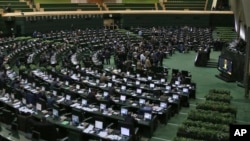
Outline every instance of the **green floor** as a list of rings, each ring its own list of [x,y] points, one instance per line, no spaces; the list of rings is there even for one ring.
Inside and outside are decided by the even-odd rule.
[[[237,122],[240,123],[250,124],[250,100],[244,98],[244,88],[240,87],[235,83],[228,83],[221,80],[214,76],[220,72],[216,68],[194,67],[194,61],[196,53],[192,51],[184,54],[176,52],[172,57],[170,57],[164,61],[164,66],[171,68],[176,68],[180,70],[187,70],[191,72],[192,76],[192,81],[197,83],[196,100],[190,99],[190,108],[182,108],[179,114],[171,118],[167,125],[159,125],[158,129],[154,134],[150,141],[169,141],[173,140],[176,135],[177,130],[179,125],[187,118],[187,115],[190,110],[195,108],[196,104],[200,102],[204,102],[204,97],[208,92],[210,88],[226,89],[231,91],[231,96],[233,97],[232,102],[233,106],[237,107],[238,111],[237,118]],[[221,53],[219,52],[212,51],[210,56],[211,60],[209,61],[217,62],[218,57]]]

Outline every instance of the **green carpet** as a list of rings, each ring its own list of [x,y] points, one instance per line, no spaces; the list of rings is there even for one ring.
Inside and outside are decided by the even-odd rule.
[[[209,89],[213,88],[220,89],[226,89],[231,91],[231,96],[233,97],[232,101],[232,105],[236,107],[238,111],[237,114],[237,123],[246,123],[250,124],[250,109],[248,108],[250,105],[250,100],[244,98],[244,88],[240,87],[235,83],[228,83],[221,80],[214,76],[220,72],[216,68],[194,67],[194,61],[196,54],[194,51],[189,51],[191,52],[185,54],[177,52],[171,56],[164,60],[164,66],[169,67],[169,80],[172,68],[182,70],[187,70],[191,73],[192,77],[192,81],[196,83],[197,85],[196,95],[196,99],[190,99],[190,107],[186,108],[182,107],[181,112],[170,119],[167,125],[160,125],[154,134],[150,141],[169,141],[173,140],[176,135],[178,128],[182,122],[186,120],[188,112],[192,109],[195,109],[197,103],[204,102],[204,96],[208,93]],[[212,51],[210,57],[210,61],[217,62],[220,52]],[[111,64],[114,64],[112,57]],[[105,67],[109,67],[106,64]]]
[[[194,61],[196,53],[192,51],[185,54],[182,54],[177,52],[171,57],[170,57],[164,61],[164,65],[173,68],[181,70],[187,70],[191,73],[192,77],[192,81],[197,84],[196,99],[194,100],[190,99],[190,108],[182,108],[179,114],[171,118],[169,122],[166,126],[161,125],[154,134],[150,141],[168,141],[173,140],[176,135],[177,130],[179,125],[185,120],[186,120],[188,112],[192,109],[195,109],[196,103],[202,102],[205,100],[204,97],[208,92],[210,88],[226,89],[231,91],[232,98],[232,105],[236,107],[238,111],[237,116],[237,123],[246,123],[250,124],[250,109],[248,108],[250,105],[250,100],[244,98],[244,88],[238,87],[236,83],[228,83],[221,80],[215,77],[216,74],[219,74],[219,72],[216,68],[194,67]],[[213,52],[212,50],[210,57],[212,62],[217,62],[218,57],[220,54],[220,52]]]

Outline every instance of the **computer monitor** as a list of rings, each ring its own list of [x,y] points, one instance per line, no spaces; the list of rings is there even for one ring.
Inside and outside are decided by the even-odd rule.
[[[121,115],[127,115],[128,113],[128,109],[121,107]]]
[[[89,80],[89,76],[86,76],[86,80]]]
[[[145,99],[139,99],[139,104],[145,104]]]
[[[128,75],[130,75],[130,72],[128,71],[125,73]]]
[[[59,113],[58,109],[54,108],[52,110],[52,116],[55,118],[59,118]]]
[[[141,94],[142,93],[142,89],[137,88],[136,91],[137,94]]]
[[[183,88],[183,93],[189,93],[189,89],[187,88]]]
[[[179,95],[178,94],[174,94],[172,95],[173,99],[179,100],[177,99],[179,99]]]
[[[175,85],[180,85],[180,81],[175,81]]]
[[[120,100],[124,102],[125,100],[126,102],[126,96],[124,95],[120,95]]]
[[[101,103],[100,106],[100,110],[106,110],[106,104]]]
[[[57,91],[53,90],[52,94],[55,96],[57,96]]]
[[[98,79],[96,79],[96,84],[99,84],[100,82],[100,80]]]
[[[22,98],[22,104],[25,105],[26,105],[27,102],[25,98]]]
[[[152,76],[148,76],[148,80],[152,80]]]
[[[160,102],[160,107],[163,108],[167,108],[167,103],[165,102]]]
[[[121,88],[122,91],[125,91],[126,90],[126,86],[122,85]]]
[[[78,83],[76,86],[76,89],[80,89],[80,85]]]
[[[43,85],[41,88],[42,91],[45,91],[45,87]]]
[[[136,81],[136,85],[140,85],[140,81]]]
[[[15,94],[12,93],[11,95],[11,99],[15,99]]]
[[[68,86],[69,84],[69,82],[67,81],[65,81],[65,85]]]
[[[77,115],[72,114],[72,124],[74,125],[78,125],[80,122],[79,116]]]
[[[106,97],[110,94],[106,91],[103,92],[103,97]]]
[[[136,74],[136,77],[139,78],[140,76],[140,74]]]
[[[112,75],[112,80],[116,79],[116,76],[114,75]]]
[[[121,131],[121,135],[126,136],[130,136],[130,129],[129,128],[121,127],[120,131],[121,129],[120,133]]]
[[[161,78],[160,82],[163,83],[165,83],[165,79],[163,78]]]
[[[108,87],[112,87],[112,83],[109,82],[108,85]]]
[[[144,119],[147,120],[151,120],[152,118],[152,114],[150,113],[146,113],[145,111],[144,115]]]
[[[123,81],[126,82],[127,82],[127,78],[123,78]]]
[[[155,84],[154,83],[150,83],[150,88],[154,88],[155,86]]]
[[[87,104],[87,100],[86,99],[82,99],[81,104],[83,105],[81,106],[86,106]]]
[[[167,90],[169,90],[167,91],[171,90],[171,86],[168,86],[167,84],[166,89]]]
[[[71,95],[69,95],[67,94],[65,99],[69,101],[71,100]]]
[[[95,120],[95,128],[99,129],[103,129],[103,122],[101,121]]]
[[[36,110],[38,111],[42,111],[42,104],[38,103],[36,103]]]

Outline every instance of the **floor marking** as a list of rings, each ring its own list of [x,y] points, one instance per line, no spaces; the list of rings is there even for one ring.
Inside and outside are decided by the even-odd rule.
[[[171,123],[167,123],[167,124],[176,126],[180,126],[180,124]]]
[[[171,140],[170,140],[162,138],[156,137],[151,137],[154,139],[165,141],[173,141]]]
[[[185,115],[189,114],[188,113],[180,112],[180,114]]]

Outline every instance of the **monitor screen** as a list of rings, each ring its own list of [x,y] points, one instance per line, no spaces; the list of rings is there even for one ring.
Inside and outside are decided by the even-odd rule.
[[[38,111],[42,111],[42,105],[40,103],[36,103],[36,110]]]
[[[103,94],[104,97],[106,97],[110,94],[106,91],[104,91]]]
[[[114,75],[112,75],[112,80],[116,79],[116,76]]]
[[[130,75],[130,72],[127,72],[127,75]]]
[[[140,76],[140,74],[136,74],[136,77],[139,78]]]
[[[172,95],[173,99],[179,99],[179,95],[178,94],[174,94]]]
[[[82,103],[81,101],[82,105],[82,106],[87,105],[87,100],[86,99],[82,99]]]
[[[52,113],[53,117],[59,117],[59,113],[57,109],[52,109]]]
[[[99,78],[98,80],[97,78],[96,83],[99,84],[100,82]]]
[[[120,100],[122,101],[126,101],[126,96],[124,95],[120,95]]]
[[[66,100],[71,100],[71,96],[70,95],[66,95]]]
[[[45,87],[43,85],[41,89],[43,91],[45,91]]]
[[[75,115],[72,115],[72,123],[75,124],[79,124],[80,120],[79,122],[79,116]]]
[[[189,91],[189,89],[187,88],[183,88],[183,93],[188,93]]]
[[[180,85],[180,81],[175,81],[175,85]]]
[[[53,93],[54,96],[57,96],[57,91],[54,90]]]
[[[121,115],[127,115],[128,111],[129,110],[125,108],[121,108]]]
[[[147,120],[151,120],[152,116],[152,114],[148,113],[144,113],[144,119]]]
[[[15,96],[12,92],[11,97],[11,99],[15,99]]]
[[[121,127],[121,132],[120,130],[121,134],[121,135],[126,136],[130,136],[130,132],[129,128]]]
[[[165,102],[160,102],[160,107],[163,108],[167,108],[167,103]]]
[[[152,76],[148,76],[148,80],[152,80]]]
[[[107,109],[106,108],[106,104],[102,104],[101,102],[100,107],[100,109],[103,110]]]
[[[95,128],[99,129],[103,129],[103,122],[101,121],[97,121],[96,119],[95,124]]]
[[[161,83],[165,83],[165,79],[163,77],[160,81]]]
[[[218,70],[225,73],[229,75],[233,75],[232,74],[233,61],[230,59],[226,58],[222,56],[219,56],[218,65]]]
[[[76,86],[76,89],[80,89],[80,85],[78,83]]]
[[[171,86],[166,86],[166,90],[171,90]]]
[[[121,90],[126,90],[126,86],[122,85],[121,88]]]
[[[136,85],[140,85],[140,81],[136,81]]]
[[[127,82],[127,78],[123,78],[124,82]]]
[[[154,88],[155,86],[155,84],[154,83],[150,83],[150,88]]]
[[[26,104],[26,99],[24,98],[22,98],[22,104],[26,105],[24,104]]]
[[[112,87],[112,83],[109,82],[108,85],[108,87]]]
[[[67,81],[65,81],[65,85],[68,86],[69,84],[69,82]]]
[[[137,94],[141,94],[142,93],[142,89],[137,89],[136,92]]]
[[[139,104],[145,104],[145,99],[139,99]]]

